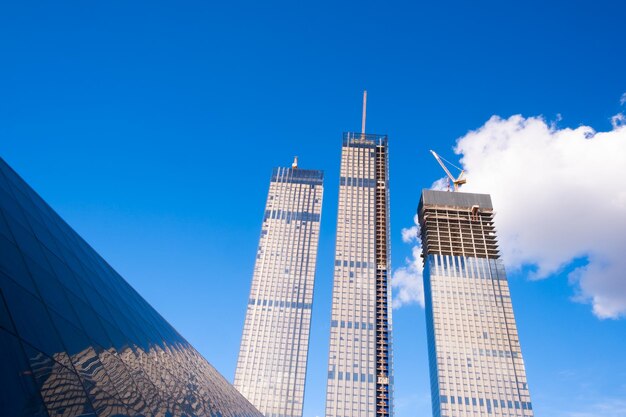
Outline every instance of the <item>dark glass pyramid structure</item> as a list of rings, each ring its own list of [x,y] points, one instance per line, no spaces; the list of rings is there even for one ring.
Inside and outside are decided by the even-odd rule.
[[[39,416],[60,417],[83,416],[182,416],[261,417],[260,413],[231,385],[102,258],[69,226],[0,158],[0,416]]]

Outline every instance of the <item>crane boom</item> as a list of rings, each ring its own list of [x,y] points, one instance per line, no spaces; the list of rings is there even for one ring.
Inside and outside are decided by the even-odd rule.
[[[454,176],[452,175],[443,162],[437,153],[432,150],[429,151],[433,154],[433,155],[442,168],[450,179],[450,180],[454,182],[456,180]]]
[[[468,181],[463,177],[464,173],[463,169],[457,178],[454,177],[448,169],[438,154],[432,150],[430,151],[447,175],[452,182],[454,186],[454,190],[458,192],[459,185],[465,184]]]

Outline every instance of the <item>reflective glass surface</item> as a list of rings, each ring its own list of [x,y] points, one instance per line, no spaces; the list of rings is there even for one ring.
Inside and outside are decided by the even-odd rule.
[[[0,158],[0,416],[179,416],[262,417],[260,413],[233,387],[15,173],[4,161]]]

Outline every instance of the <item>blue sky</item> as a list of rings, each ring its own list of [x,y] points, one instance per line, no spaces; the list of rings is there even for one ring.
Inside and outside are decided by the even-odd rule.
[[[361,91],[368,88],[368,132],[390,134],[392,265],[402,268],[413,247],[401,240],[401,229],[411,227],[420,191],[443,175],[427,150],[433,148],[450,160],[457,139],[484,125],[492,115],[542,116],[560,128],[590,126],[599,131],[611,131],[611,117],[625,110],[619,100],[626,91],[626,46],[623,21],[626,5],[616,0],[587,2],[342,2],[279,3],[239,2],[5,2],[0,8],[0,153],[46,200],[226,377],[232,381],[271,168],[288,164],[299,154],[301,167],[325,170],[326,179],[305,403],[306,417],[323,416],[341,132],[360,129]],[[624,353],[625,319],[599,319],[588,302],[579,302],[570,272],[587,262],[584,253],[542,280],[529,280],[534,267],[524,264],[510,273],[511,290],[536,415],[580,417],[626,415],[626,360]],[[397,417],[430,416],[424,312],[416,303],[394,310]],[[614,183],[612,177],[591,177],[599,183]]]

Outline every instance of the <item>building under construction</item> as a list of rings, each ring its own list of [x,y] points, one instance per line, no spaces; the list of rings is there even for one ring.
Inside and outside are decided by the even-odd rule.
[[[418,207],[424,262],[424,284],[433,417],[493,416],[533,416],[533,413],[507,279],[500,256],[494,224],[494,214],[490,195],[424,190]]]
[[[336,244],[326,408],[326,417],[385,417],[393,414],[392,397],[393,384],[392,363],[390,282],[389,207],[387,136],[358,133],[345,133],[343,139]]]

